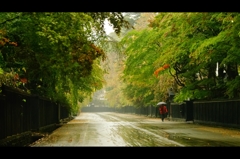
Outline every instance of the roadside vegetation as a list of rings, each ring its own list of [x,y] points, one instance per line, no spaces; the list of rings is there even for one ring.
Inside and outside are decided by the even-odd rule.
[[[182,102],[189,99],[196,100],[217,100],[235,99],[240,97],[240,78],[239,74],[240,54],[240,25],[240,13],[229,12],[193,13],[189,12],[179,13],[142,13],[139,18],[135,21],[134,25],[135,29],[130,30],[121,37],[118,44],[122,54],[121,63],[119,71],[119,82],[114,81],[115,85],[110,88],[121,88],[123,96],[128,102],[118,98],[121,103],[112,105],[128,105],[130,103],[135,106],[139,106],[156,105],[157,102],[169,100],[169,90],[172,90],[175,95],[174,102]],[[113,93],[118,97],[120,94]]]
[[[240,97],[240,79],[239,75],[240,53],[240,14],[233,12],[212,12],[208,13],[194,12],[173,13],[169,12],[149,13],[130,12],[126,13],[110,12],[81,12],[75,13],[69,12],[65,13],[57,12],[20,12],[10,13],[2,12],[0,16],[0,84],[7,85],[29,93],[47,97],[52,100],[67,104],[73,113],[78,111],[80,107],[88,105],[95,92],[104,90],[106,100],[103,104],[112,107],[120,107],[131,105],[138,107],[142,106],[155,105],[160,101],[168,101],[170,89],[175,94],[174,102],[182,102],[187,99],[200,100],[233,99]],[[116,31],[107,35],[104,31],[104,22],[106,18]]]

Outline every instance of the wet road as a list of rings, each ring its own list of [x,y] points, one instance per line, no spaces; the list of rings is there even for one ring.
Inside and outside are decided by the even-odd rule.
[[[86,113],[82,112],[79,116],[57,129],[49,135],[38,140],[30,146],[32,147],[47,146],[55,146],[53,147],[62,146],[86,146],[108,146],[147,147],[151,146],[152,147],[160,146],[165,147],[175,147],[198,146],[240,146],[240,130],[227,128],[205,126],[192,123],[169,121],[167,120],[163,122],[158,118],[151,118],[143,116],[130,114],[124,114],[108,112],[90,113]]]

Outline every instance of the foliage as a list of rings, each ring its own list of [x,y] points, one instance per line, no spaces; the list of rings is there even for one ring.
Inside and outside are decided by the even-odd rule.
[[[82,101],[95,91],[103,87],[103,71],[100,65],[101,60],[105,60],[106,56],[102,48],[101,43],[106,37],[103,27],[104,21],[107,18],[113,26],[118,35],[121,31],[121,27],[129,27],[128,22],[124,20],[122,14],[118,12],[36,12],[17,12],[15,13],[1,13],[0,16],[0,64],[1,72],[5,72],[2,78],[7,79],[8,72],[13,72],[13,77],[18,76],[17,81],[23,82],[19,85],[16,85],[16,81],[12,80],[12,85],[25,90],[32,94],[36,94],[50,98],[53,100],[63,102],[69,105],[73,111],[77,111],[78,103]],[[2,84],[9,84],[2,80]]]
[[[123,27],[121,33],[118,37],[116,33],[110,33],[107,40],[104,44],[104,49],[105,49],[107,53],[107,57],[105,61],[101,64],[104,66],[106,72],[105,77],[106,84],[104,87],[106,91],[105,98],[107,99],[106,102],[108,106],[113,107],[121,107],[129,105],[132,105],[131,101],[128,100],[124,95],[122,90],[125,86],[124,87],[125,84],[121,81],[121,77],[123,72],[124,64],[124,60],[127,56],[122,53],[123,47],[122,49],[121,43],[119,43],[124,36],[133,29],[131,28],[127,28]],[[124,18],[129,22],[131,26],[134,26],[141,13],[135,12],[128,12],[126,13],[122,13],[124,14]]]
[[[153,75],[154,69],[153,62],[158,56],[157,48],[152,42],[158,35],[154,32],[150,30],[146,29],[141,31],[132,31],[127,34],[121,41],[122,45],[126,47],[125,53],[127,57],[125,63],[125,65],[122,78],[126,85],[124,89],[123,88],[124,93],[135,106],[137,106],[153,104],[154,83],[158,82]]]
[[[126,57],[123,79],[127,86],[124,91],[126,96],[133,101],[136,105],[156,103],[160,100],[166,101],[168,97],[168,88],[173,88],[175,95],[174,102],[181,102],[187,99],[198,99],[231,98],[239,98],[239,58],[239,52],[240,48],[239,42],[239,13],[226,13],[222,12],[200,13],[166,13],[162,12],[157,14],[154,20],[151,20],[149,26],[153,29],[143,30],[134,30],[127,34],[121,41]],[[148,92],[152,92],[152,98],[145,98],[151,93]],[[155,81],[153,78],[152,74],[155,74]],[[142,64],[147,62],[147,66]]]

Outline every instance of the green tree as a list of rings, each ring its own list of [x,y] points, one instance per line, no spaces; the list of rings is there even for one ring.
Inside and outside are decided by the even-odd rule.
[[[167,88],[173,88],[176,94],[175,100],[180,102],[188,98],[195,99],[230,98],[239,97],[239,74],[238,70],[239,66],[239,46],[237,42],[239,39],[239,13],[224,13],[220,12],[210,13],[164,13],[158,13],[155,19],[151,21],[149,25],[152,29],[139,31],[132,31],[123,38],[124,50],[127,55],[126,66],[124,70],[124,78],[127,86],[125,90],[127,96],[131,99],[136,101],[135,103],[147,104],[145,101],[147,100],[146,96],[150,94],[147,90],[152,90],[152,96],[150,101],[167,100]],[[150,73],[152,68],[157,80],[151,80]],[[140,65],[144,62],[153,64],[149,67]],[[138,88],[137,84],[142,82],[145,83]]]
[[[231,87],[228,83],[238,77],[237,66],[235,60],[226,61],[227,53],[237,45],[233,45],[239,36],[231,30],[239,25],[233,23],[234,19],[238,17],[238,14],[234,13],[166,13],[164,14],[160,14],[151,25],[156,29],[160,28],[163,32],[162,37],[160,40],[161,44],[161,57],[156,61],[159,62],[165,61],[171,65],[170,71],[176,82],[181,87],[176,96],[176,101],[181,101],[188,98],[197,99],[213,99],[211,98],[237,97],[236,94],[231,96],[229,90]],[[218,74],[215,73],[217,62],[219,65],[218,70]],[[230,65],[231,70],[227,70],[227,65]],[[230,72],[234,67],[235,69]],[[226,72],[226,77],[224,72]]]
[[[115,32],[119,35],[122,27],[128,27],[129,25],[123,18],[121,12],[88,12],[84,13],[78,12],[26,12],[22,13],[0,13],[0,30],[5,33],[4,38],[10,41],[6,44],[0,44],[2,61],[0,67],[5,72],[13,71],[15,75],[19,77],[23,84],[17,87],[25,89],[30,93],[48,97],[54,100],[66,103],[76,111],[78,101],[82,102],[87,96],[98,89],[101,89],[103,85],[103,71],[99,63],[106,58],[105,52],[103,51],[101,42],[106,38],[103,26],[106,17],[114,27]]]
[[[155,102],[154,98],[154,94],[155,90],[154,85],[157,81],[153,74],[154,71],[153,62],[158,57],[157,48],[153,43],[153,40],[156,38],[157,34],[148,28],[143,24],[145,28],[144,30],[141,26],[138,30],[134,30],[128,33],[120,42],[123,47],[127,49],[124,50],[126,57],[122,79],[124,83],[123,88],[122,87],[123,92],[127,98],[129,100],[136,106],[141,107],[139,106],[144,106],[152,104]],[[138,21],[144,21],[144,19],[148,19],[145,14],[142,14],[141,18],[138,19]],[[151,18],[151,13],[150,16]]]

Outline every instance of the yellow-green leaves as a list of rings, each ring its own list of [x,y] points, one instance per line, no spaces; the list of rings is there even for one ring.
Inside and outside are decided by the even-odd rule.
[[[1,76],[4,72],[2,68],[0,68],[0,74]]]
[[[239,97],[239,89],[232,87],[239,76],[240,54],[239,36],[240,18],[239,13],[225,13],[221,12],[201,13],[196,12],[194,13],[159,13],[149,25],[154,29],[147,31],[134,31],[125,36],[122,41],[126,49],[125,50],[127,56],[126,65],[124,72],[125,81],[129,81],[129,86],[136,91],[131,91],[134,95],[147,96],[140,93],[142,89],[136,89],[138,84],[145,78],[151,79],[147,72],[151,69],[147,69],[141,65],[144,59],[148,64],[152,63],[153,72],[165,64],[170,64],[168,71],[161,71],[157,79],[159,82],[152,86],[156,88],[154,100],[158,98],[165,99],[166,88],[173,86],[176,93],[175,99],[179,101],[183,100],[187,97],[194,99],[230,98]],[[172,76],[172,80],[163,80]],[[217,68],[217,63],[219,64]],[[140,99],[136,97],[135,99]]]
[[[98,68],[95,70],[96,65],[94,63],[95,60],[101,59],[105,60],[105,53],[99,45],[105,36],[104,31],[102,26],[105,19],[111,18],[112,22],[117,29],[119,31],[126,23],[120,13],[103,12],[92,12],[88,13],[80,12],[29,12],[19,13],[0,13],[0,32],[4,31],[4,35],[0,33],[0,42],[5,35],[12,42],[16,42],[16,46],[11,43],[7,43],[3,45],[0,44],[0,53],[3,58],[3,65],[0,62],[0,68],[5,70],[4,65],[7,71],[10,68],[19,73],[19,77],[26,80],[25,88],[31,90],[34,94],[43,95],[54,100],[60,100],[73,106],[76,106],[78,99],[85,98],[80,95],[78,90],[85,91],[90,93],[102,87],[103,80],[98,80],[102,77],[101,69]],[[93,80],[96,80],[97,85],[92,86]],[[91,74],[94,69],[95,75]],[[100,74],[96,74],[97,70]],[[66,90],[63,88],[69,88]]]

